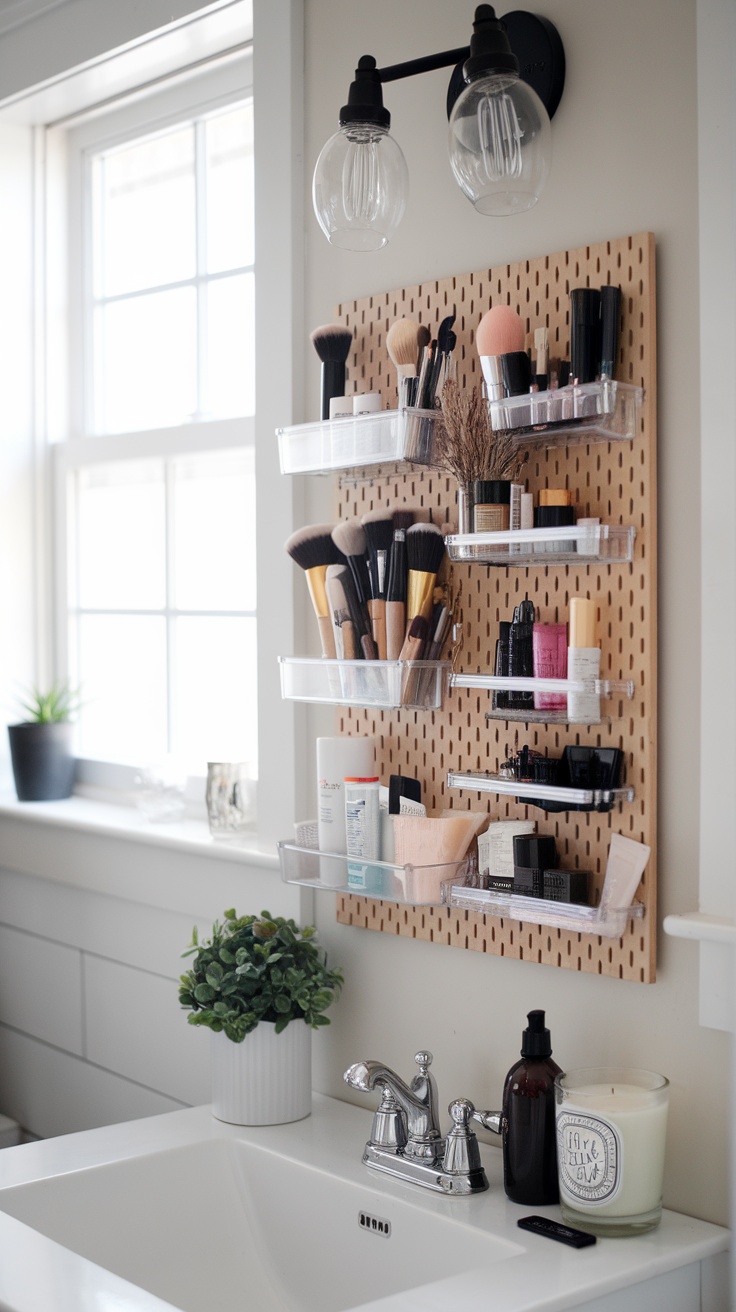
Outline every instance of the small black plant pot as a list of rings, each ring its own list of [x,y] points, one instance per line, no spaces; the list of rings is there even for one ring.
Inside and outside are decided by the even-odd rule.
[[[24,723],[8,726],[12,765],[18,801],[33,801],[56,800],[69,797],[73,789],[76,761],[72,751],[73,726],[69,722]]]

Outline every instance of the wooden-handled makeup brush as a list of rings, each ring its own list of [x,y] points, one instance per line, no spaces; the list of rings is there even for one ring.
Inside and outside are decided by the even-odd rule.
[[[377,647],[379,659],[387,660],[386,629],[386,594],[390,556],[393,539],[393,524],[391,512],[383,511],[366,512],[361,521],[365,531],[368,550],[369,573],[371,586],[371,599],[369,603],[369,612],[371,616],[373,637]]]
[[[386,602],[386,626],[387,660],[399,660],[406,632],[406,598],[407,580],[406,529],[402,527],[393,529],[393,539],[390,560]]]
[[[421,356],[424,348],[430,342],[430,333],[427,328],[406,317],[394,322],[389,329],[386,338],[386,349],[397,371],[398,379],[399,405],[401,407],[412,403],[411,390],[417,390],[406,385],[408,381],[417,378]]]
[[[486,386],[488,400],[499,400],[503,395],[500,356],[512,352],[524,351],[526,335],[524,322],[510,306],[503,304],[498,304],[490,308],[482,317],[475,334],[476,345]]]
[[[286,542],[285,548],[294,561],[305,571],[310,595],[318,623],[323,656],[334,659],[336,655],[333,626],[325,585],[326,572],[330,565],[345,564],[345,560],[332,538],[332,524],[320,524],[308,526],[296,531]]]
[[[376,659],[378,654],[371,632],[368,606],[372,594],[368,566],[366,532],[359,518],[355,517],[336,524],[332,532],[333,541],[345,558],[352,577],[356,599],[358,604],[365,614],[365,620],[359,628],[359,638],[364,657],[368,659]]]
[[[433,523],[413,524],[407,531],[406,543],[408,571],[406,617],[408,632],[414,619],[420,615],[428,622],[433,612],[433,596],[437,573],[442,563],[445,551],[445,543],[441,529]]]
[[[334,397],[344,396],[345,390],[346,361],[351,347],[353,336],[352,330],[340,324],[327,324],[314,329],[310,335],[310,339],[322,363],[321,380],[321,420],[329,419],[330,400]]]

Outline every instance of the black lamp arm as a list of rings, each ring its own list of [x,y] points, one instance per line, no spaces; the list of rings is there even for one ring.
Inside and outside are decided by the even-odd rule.
[[[469,56],[470,50],[469,45],[461,48],[445,51],[374,70],[378,79],[382,83],[393,81],[442,68],[456,65],[465,61]]]

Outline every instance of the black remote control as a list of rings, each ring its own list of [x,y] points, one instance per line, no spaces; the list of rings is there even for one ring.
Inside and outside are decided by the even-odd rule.
[[[596,1237],[592,1235],[545,1217],[534,1215],[519,1219],[518,1226],[524,1229],[575,1248],[583,1248],[596,1243]]]

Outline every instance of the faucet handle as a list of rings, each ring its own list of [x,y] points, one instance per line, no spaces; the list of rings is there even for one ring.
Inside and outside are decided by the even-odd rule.
[[[498,1135],[502,1134],[503,1130],[503,1111],[478,1111],[473,1107],[471,1112],[472,1118],[482,1125],[486,1129]]]
[[[415,1055],[415,1062],[419,1069],[419,1073],[423,1076],[427,1076],[429,1068],[433,1060],[433,1054],[427,1050],[420,1050]]]
[[[446,1140],[444,1167],[446,1173],[453,1176],[472,1178],[476,1189],[488,1188],[488,1182],[482,1167],[478,1142],[470,1123],[471,1119],[477,1115],[473,1104],[468,1098],[458,1098],[450,1103],[448,1108],[453,1124]]]

